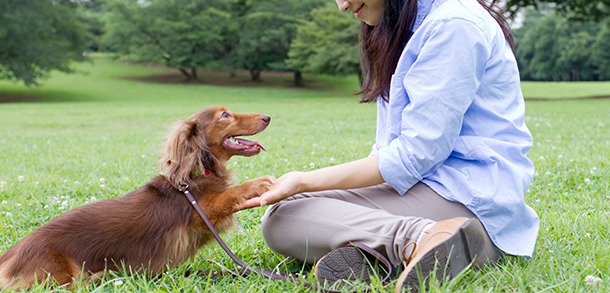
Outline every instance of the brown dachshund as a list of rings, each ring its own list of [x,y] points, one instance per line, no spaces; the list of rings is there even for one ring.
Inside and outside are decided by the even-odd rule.
[[[263,147],[258,143],[234,137],[253,135],[262,131],[268,126],[270,119],[268,115],[234,113],[223,107],[211,106],[192,115],[189,119],[178,122],[167,138],[161,163],[164,173],[154,178],[148,183],[124,196],[92,203],[72,210],[42,225],[0,256],[0,286],[6,288],[23,289],[51,278],[70,289],[79,282],[87,282],[103,275],[105,270],[119,270],[123,268],[153,276],[175,267],[194,256],[201,247],[214,238],[186,198],[178,189],[183,184],[189,185],[189,190],[217,230],[224,231],[234,225],[233,215],[236,205],[261,194],[269,189],[273,182],[272,177],[267,176],[247,181],[238,186],[232,187],[232,172],[226,169],[225,162],[235,155],[248,156],[257,155]]]

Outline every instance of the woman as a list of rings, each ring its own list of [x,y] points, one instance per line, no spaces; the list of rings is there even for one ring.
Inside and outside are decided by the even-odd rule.
[[[532,181],[535,166],[525,155],[532,144],[532,137],[524,122],[524,106],[516,61],[512,51],[514,41],[504,18],[479,0],[336,0],[341,12],[349,11],[362,20],[361,57],[365,81],[360,92],[363,102],[378,102],[376,142],[369,157],[360,160],[309,172],[290,172],[278,179],[270,191],[245,203],[241,208],[273,204],[263,217],[262,232],[267,245],[276,252],[310,262],[318,261],[314,271],[318,280],[332,282],[345,278],[343,271],[369,272],[366,260],[371,257],[346,244],[360,242],[378,251],[396,265],[405,262],[405,269],[398,278],[397,288],[417,288],[419,283],[413,266],[418,265],[424,278],[438,265],[441,270],[447,266],[447,277],[452,278],[474,260],[478,264],[494,262],[505,253],[531,257],[540,225],[535,211],[525,204],[523,196]]]

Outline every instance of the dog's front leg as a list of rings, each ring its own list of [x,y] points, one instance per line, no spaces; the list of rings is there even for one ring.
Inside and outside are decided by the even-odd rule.
[[[236,206],[240,203],[252,198],[259,196],[270,189],[274,181],[273,177],[269,175],[258,178],[249,180],[237,186],[230,188],[224,192],[215,197],[212,203],[212,208],[219,209],[222,214],[231,214],[237,211]]]

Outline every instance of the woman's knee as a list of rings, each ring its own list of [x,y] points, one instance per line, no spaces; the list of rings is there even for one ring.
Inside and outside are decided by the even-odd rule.
[[[280,216],[281,210],[283,210],[285,205],[290,203],[281,202],[270,206],[267,209],[261,220],[261,232],[264,240],[266,244],[271,250],[276,252],[281,253],[282,249],[282,244],[286,241],[282,241],[287,236],[286,233],[290,233],[290,230],[286,231],[286,220]]]

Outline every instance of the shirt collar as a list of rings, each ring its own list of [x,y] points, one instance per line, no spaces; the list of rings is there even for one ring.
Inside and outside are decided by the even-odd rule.
[[[431,11],[432,9],[437,7],[441,4],[447,1],[448,0],[418,0],[418,10],[415,22],[412,31],[415,32],[419,27],[427,16]]]

